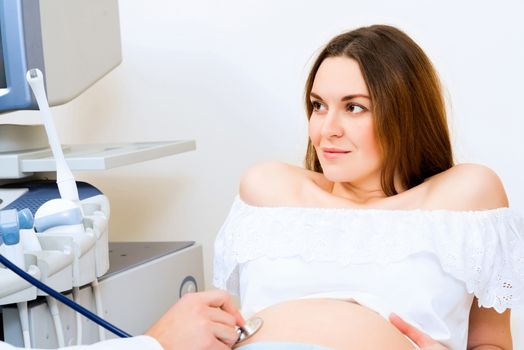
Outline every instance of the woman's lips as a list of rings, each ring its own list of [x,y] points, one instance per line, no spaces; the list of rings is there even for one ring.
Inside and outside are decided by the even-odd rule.
[[[322,149],[324,157],[327,159],[337,159],[342,157],[350,153],[352,151],[341,150],[343,149],[329,148],[324,148]]]

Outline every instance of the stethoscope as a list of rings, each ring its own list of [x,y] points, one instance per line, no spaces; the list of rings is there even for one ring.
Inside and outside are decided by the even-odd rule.
[[[238,338],[234,345],[236,345],[252,336],[262,327],[263,323],[263,322],[262,318],[256,316],[247,320],[244,326],[242,327],[237,327]]]

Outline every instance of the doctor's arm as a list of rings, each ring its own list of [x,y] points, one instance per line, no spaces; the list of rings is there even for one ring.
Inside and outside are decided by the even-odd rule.
[[[226,292],[219,290],[212,290],[203,292],[186,294],[174,305],[147,331],[145,335],[129,338],[113,339],[90,345],[61,348],[65,350],[178,350],[188,349],[201,350],[225,350],[230,349],[238,337],[235,326],[244,326],[244,321],[239,311],[234,305],[230,295]],[[0,341],[0,350],[14,350],[19,349]]]

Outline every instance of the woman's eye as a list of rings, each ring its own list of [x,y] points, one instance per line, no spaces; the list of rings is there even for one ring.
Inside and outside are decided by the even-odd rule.
[[[358,105],[358,104],[351,103],[347,105],[347,110],[352,113],[360,113],[366,110],[363,106]]]
[[[314,111],[318,111],[317,112],[322,110],[326,108],[325,107],[321,102],[317,101],[312,101],[311,104]]]

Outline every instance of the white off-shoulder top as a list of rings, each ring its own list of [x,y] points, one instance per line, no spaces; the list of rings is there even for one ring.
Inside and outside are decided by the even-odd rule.
[[[506,208],[478,211],[352,209],[340,208],[260,207],[248,205],[238,195],[216,239],[214,263],[214,285],[240,296],[242,312],[245,317],[277,303],[297,298],[335,298],[355,301],[377,312],[386,318],[393,312],[451,349],[466,349],[469,313],[474,296],[478,297],[479,306],[495,308],[499,313],[510,307],[524,304],[524,217],[512,209]]]

